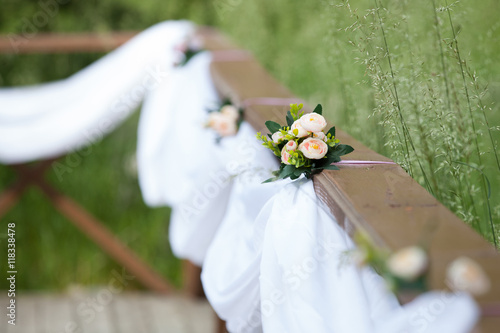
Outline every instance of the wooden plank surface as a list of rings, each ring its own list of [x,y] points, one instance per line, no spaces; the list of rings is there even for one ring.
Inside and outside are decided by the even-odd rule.
[[[28,54],[31,53],[69,53],[108,52],[123,44],[139,32],[134,31],[124,31],[120,32],[86,33],[39,33],[33,36],[27,36],[12,34],[4,35],[0,36],[0,53]]]
[[[346,231],[351,234],[358,229],[367,232],[379,246],[394,250],[417,243],[424,234],[431,231],[432,239],[430,246],[430,288],[441,289],[445,288],[445,271],[448,263],[459,256],[467,256],[477,261],[486,271],[492,282],[492,289],[488,294],[475,298],[485,310],[500,306],[500,255],[492,245],[440,203],[412,178],[399,165],[341,165],[341,171],[326,171],[313,178],[317,194],[330,208]],[[222,62],[212,63],[211,71],[217,88],[222,96],[231,98],[234,103],[242,105],[248,99],[258,97],[267,97],[290,98],[294,96],[271,76],[253,58],[244,61]],[[245,119],[258,131],[267,132],[263,123],[267,120],[283,122],[288,107],[253,105],[246,108]],[[343,143],[352,145],[356,150],[343,159],[391,161],[391,160],[371,150],[341,130],[337,129],[337,136]],[[500,323],[498,317],[487,316],[482,318],[477,332],[499,332],[498,325],[494,331],[492,327]],[[209,39],[206,44],[210,48]],[[306,110],[312,110],[306,106]]]
[[[138,293],[124,292],[115,294],[107,292],[108,288],[104,287],[91,291],[84,290],[77,294],[73,293],[63,294],[31,293],[23,293],[16,298],[17,310],[16,326],[7,325],[5,318],[0,324],[0,333],[48,333],[71,332],[113,333],[143,332],[152,333],[202,333],[213,332],[216,325],[216,319],[210,306],[206,300],[193,300],[176,295],[168,297],[150,293]],[[0,303],[3,307],[8,301],[6,297],[1,297]]]

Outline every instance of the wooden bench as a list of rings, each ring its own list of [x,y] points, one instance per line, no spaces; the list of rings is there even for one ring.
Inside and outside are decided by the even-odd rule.
[[[467,256],[477,261],[486,271],[492,282],[490,293],[476,298],[482,310],[482,316],[475,332],[497,333],[500,323],[500,256],[496,249],[439,202],[397,165],[370,165],[368,166],[341,166],[342,172],[327,171],[315,176],[313,180],[317,194],[329,207],[343,228],[351,235],[357,230],[362,230],[370,235],[378,245],[393,250],[415,244],[423,233],[431,226],[435,228],[430,246],[430,288],[435,289],[445,289],[445,271],[447,264],[460,255]],[[229,98],[236,104],[241,104],[246,100],[259,97],[292,98],[291,92],[280,84],[252,57],[231,60],[213,62],[211,70],[215,84],[221,95]],[[107,51],[111,45],[118,46],[126,39],[122,34],[108,34],[105,39],[98,37],[89,39],[90,34],[70,35],[40,36],[40,42],[34,42],[38,37],[23,46],[19,45],[17,53],[48,52],[48,48],[42,45],[50,42],[53,50],[62,50],[62,52]],[[253,105],[246,107],[245,118],[256,130],[266,132],[264,125],[265,120],[283,121],[287,108],[283,107],[260,105]],[[204,41],[207,49],[215,52],[223,50],[238,50],[237,46],[216,30],[209,28],[201,28],[198,33]],[[352,145],[357,150],[349,155],[349,159],[390,161],[389,159],[374,152],[344,132],[337,129],[337,136],[344,143]],[[187,263],[185,264],[191,294],[200,294],[199,269]],[[0,37],[0,53],[9,51],[10,40]]]

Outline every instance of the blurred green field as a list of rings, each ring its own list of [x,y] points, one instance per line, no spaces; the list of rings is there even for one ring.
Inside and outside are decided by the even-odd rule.
[[[375,83],[374,74],[380,73],[387,85],[387,65],[380,32],[373,15],[363,18],[369,8],[381,7],[389,44],[399,79],[403,108],[417,101],[422,105],[443,105],[442,97],[431,98],[424,86],[435,87],[442,79],[439,45],[436,41],[432,0],[420,2],[359,0],[351,2],[352,8],[358,8],[358,24],[346,7],[345,1],[225,0],[211,1],[108,0],[74,1],[59,6],[56,12],[37,31],[87,31],[142,30],[162,20],[188,18],[199,24],[218,26],[243,47],[251,50],[270,72],[297,95],[313,104],[322,103],[329,119],[374,149],[397,160],[410,169],[427,154],[435,164],[426,162],[423,168],[430,178],[438,180],[429,187],[444,203],[491,241],[492,233],[487,218],[486,201],[480,177],[464,168],[457,170],[446,164],[446,157],[462,150],[467,152],[463,160],[480,167],[489,178],[493,191],[490,201],[496,226],[500,223],[500,196],[496,190],[500,185],[500,173],[495,165],[493,151],[480,116],[474,116],[477,122],[482,162],[478,161],[467,143],[472,134],[466,138],[444,117],[440,122],[449,128],[449,137],[436,133],[439,123],[432,115],[422,116],[433,140],[428,141],[418,128],[419,110],[404,109],[418,151],[412,156],[406,156],[390,140],[399,125],[378,110],[393,105],[389,98],[385,103]],[[180,264],[172,257],[166,240],[169,209],[150,209],[143,204],[136,179],[126,168],[135,149],[138,113],[97,145],[92,146],[92,152],[60,182],[52,174],[50,180],[55,186],[76,199],[134,249],[149,263],[176,284],[180,285]],[[8,213],[2,222],[13,221],[17,223],[18,287],[22,289],[62,289],[72,284],[96,285],[108,283],[112,269],[118,267],[52,208],[40,192],[31,189],[17,207]],[[493,109],[487,113],[491,128],[500,126],[498,107],[500,100],[500,24],[497,18],[500,11],[500,3],[495,0],[476,2],[469,0],[456,4],[451,11],[459,39],[461,53],[488,89],[482,96],[484,103]],[[0,55],[0,87],[31,84],[64,78],[98,59],[102,54],[78,54],[74,55]],[[41,9],[40,1],[0,0],[0,33],[20,33]],[[451,90],[455,92],[453,110],[462,110],[464,101],[460,75],[451,51],[445,51]],[[15,179],[15,175],[8,167],[0,166],[0,188],[4,188]],[[446,11],[437,11],[443,40],[450,37],[450,30],[446,26]],[[459,141],[449,153],[438,141],[442,140]],[[422,174],[416,170],[413,176],[425,186]],[[376,72],[370,72],[370,63],[379,66]],[[416,58],[406,59],[409,48]],[[452,183],[455,171],[460,185]],[[0,251],[6,253],[5,242],[1,242]],[[418,82],[418,89],[412,89],[411,82]],[[494,140],[499,140],[498,131],[493,131]],[[437,145],[423,149],[425,142]],[[446,5],[444,1],[436,1],[438,7]],[[0,279],[5,282],[3,270]]]

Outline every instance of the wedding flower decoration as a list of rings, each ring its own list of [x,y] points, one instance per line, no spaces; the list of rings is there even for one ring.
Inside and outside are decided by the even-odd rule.
[[[179,55],[179,59],[173,64],[177,67],[181,67],[187,64],[191,58],[192,58],[197,54],[203,51],[202,43],[200,39],[196,36],[194,34],[190,34],[179,44],[175,48]]]
[[[287,126],[282,126],[274,121],[266,121],[266,126],[270,132],[267,136],[257,132],[257,138],[261,140],[264,146],[272,150],[281,160],[281,168],[273,173],[275,177],[269,179],[264,182],[269,182],[281,179],[289,178],[293,180],[298,178],[303,174],[308,178],[324,170],[339,170],[338,167],[332,164],[341,160],[340,156],[346,155],[354,150],[351,146],[342,144],[335,137],[335,127],[330,128],[326,133],[325,130],[327,123],[325,119],[322,115],[322,107],[319,103],[312,113],[305,114],[300,112],[304,104],[290,104],[290,109],[287,114],[286,118]]]
[[[383,277],[389,287],[394,293],[405,292],[421,292],[427,290],[427,274],[429,267],[429,258],[425,249],[419,246],[409,246],[392,253],[386,249],[375,246],[367,234],[359,232],[354,236],[358,248],[347,252],[348,257],[359,267],[370,266],[379,274]],[[467,292],[473,295],[482,295],[489,291],[491,287],[490,279],[480,265],[472,259],[462,256],[451,262],[447,268],[446,275],[446,282],[451,290]]]
[[[474,295],[482,295],[489,291],[491,283],[487,275],[478,263],[467,257],[459,257],[450,264],[447,269],[447,281],[451,289],[455,290],[468,292]]]
[[[417,246],[411,246],[403,248],[395,252],[391,252],[385,249],[375,246],[369,237],[363,233],[357,233],[355,237],[357,248],[348,252],[348,255],[359,267],[370,266],[379,274],[383,277],[389,289],[396,293],[403,291],[417,292],[426,290],[426,278],[429,265],[428,255],[424,248]]]
[[[241,109],[239,109],[230,103],[230,101],[226,100],[216,110],[210,110],[208,120],[206,126],[214,130],[219,136],[218,141],[223,137],[236,135],[240,125],[243,119],[243,113]]]

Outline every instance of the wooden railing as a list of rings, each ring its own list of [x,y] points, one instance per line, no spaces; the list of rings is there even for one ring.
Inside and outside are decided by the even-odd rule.
[[[13,34],[9,34],[5,36],[0,36],[0,53],[28,54],[31,53],[73,53],[108,52],[116,48],[124,43],[137,34],[137,32],[131,31],[127,32],[88,33],[70,33],[60,34],[40,33],[33,36],[26,36]]]
[[[477,328],[477,332],[500,332],[500,255],[492,245],[447,209],[414,180],[398,165],[381,164],[357,166],[349,165],[340,166],[341,172],[325,171],[313,178],[316,193],[329,207],[343,228],[351,235],[357,230],[363,230],[380,246],[393,250],[416,244],[425,233],[431,237],[429,253],[431,263],[430,270],[430,289],[446,289],[445,280],[446,265],[459,256],[466,256],[475,260],[484,268],[492,283],[491,292],[476,298],[482,309],[483,315]],[[228,97],[237,105],[248,99],[260,97],[294,98],[289,90],[280,84],[253,58],[212,63],[212,73],[214,81],[221,95]],[[264,125],[266,120],[282,122],[288,108],[260,105],[246,106],[245,118],[258,131],[267,132]],[[341,142],[353,146],[356,150],[344,159],[390,161],[391,160],[371,150],[345,132],[337,128],[337,136]],[[234,50],[238,47],[214,29],[203,29],[199,31],[205,40],[206,47],[216,53],[221,50]]]
[[[317,194],[329,207],[343,228],[351,235],[357,230],[362,230],[370,235],[379,246],[394,250],[417,243],[423,234],[432,230],[430,248],[430,288],[435,289],[445,289],[445,271],[447,264],[459,256],[467,256],[478,262],[485,270],[492,282],[490,293],[476,298],[484,313],[475,331],[489,333],[498,332],[500,325],[500,256],[494,247],[440,203],[397,165],[365,165],[361,166],[341,166],[342,172],[327,171],[315,176],[313,180]],[[242,57],[238,59],[213,62],[212,67],[213,79],[221,95],[240,105],[247,100],[260,97],[293,98],[291,92],[280,84],[252,57]],[[136,33],[110,33],[104,38],[99,35],[45,35],[33,38],[23,46],[19,45],[17,51],[13,49],[10,39],[0,37],[0,52],[38,53],[57,52],[106,51],[121,44]],[[264,124],[266,120],[283,121],[287,108],[254,104],[246,108],[245,118],[255,129],[265,132]],[[390,161],[389,159],[371,150],[344,132],[337,129],[337,137],[344,143],[352,145],[356,150],[345,159]],[[223,50],[238,50],[236,46],[223,35],[211,28],[203,28],[198,31],[207,49],[215,52]],[[194,287],[198,284],[190,282]]]

